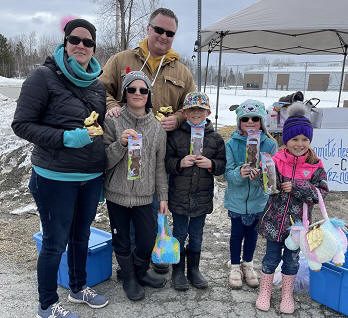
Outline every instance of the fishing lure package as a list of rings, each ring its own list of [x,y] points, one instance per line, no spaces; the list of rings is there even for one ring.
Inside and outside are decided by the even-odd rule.
[[[248,133],[246,145],[246,159],[245,163],[249,165],[251,169],[252,168],[259,168],[260,146],[260,140],[261,130],[248,130],[247,133]]]
[[[199,156],[202,155],[203,151],[203,147],[204,131],[204,127],[191,127],[191,136],[190,151],[190,155],[195,155]]]
[[[137,138],[134,138],[131,136],[128,137],[128,164],[127,179],[130,180],[136,180],[140,179],[141,175],[141,160],[142,138],[142,134],[140,133],[139,132]]]

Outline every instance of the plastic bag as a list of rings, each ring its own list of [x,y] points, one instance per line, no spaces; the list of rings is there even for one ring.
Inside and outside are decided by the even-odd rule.
[[[271,154],[265,152],[261,152],[262,172],[263,184],[264,192],[268,194],[275,194],[280,192],[277,190],[276,177],[276,170],[274,162],[273,162]]]
[[[175,264],[179,263],[180,259],[180,245],[178,240],[172,236],[172,234],[168,224],[167,216],[161,213],[158,213],[158,230],[156,238],[154,247],[151,255],[151,259],[153,263],[158,264]]]
[[[294,284],[294,291],[297,293],[304,293],[308,294],[309,292],[309,287],[310,281],[309,274],[310,276],[309,269],[309,268],[307,260],[301,251],[299,254],[299,269],[296,276]],[[274,276],[273,283],[277,288],[281,288],[282,284],[282,276],[281,271],[282,261],[281,261],[276,270]]]

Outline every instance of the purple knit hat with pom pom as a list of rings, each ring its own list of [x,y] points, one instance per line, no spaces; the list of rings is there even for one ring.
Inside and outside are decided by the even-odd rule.
[[[305,136],[311,141],[313,137],[313,127],[309,119],[303,115],[306,113],[304,104],[300,102],[295,102],[288,108],[288,112],[289,116],[285,122],[283,126],[283,132],[282,137],[284,145],[291,139],[301,134]]]

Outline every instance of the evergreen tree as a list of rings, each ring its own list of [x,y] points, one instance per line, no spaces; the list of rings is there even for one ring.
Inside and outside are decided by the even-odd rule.
[[[23,44],[21,41],[17,43],[15,47],[15,58],[14,56],[15,61],[15,65],[17,69],[18,75],[20,77],[22,77],[24,75],[25,71],[25,49]]]
[[[8,77],[12,77],[13,73],[13,59],[11,55],[11,51],[9,43],[7,42],[7,38],[0,34],[0,76]]]

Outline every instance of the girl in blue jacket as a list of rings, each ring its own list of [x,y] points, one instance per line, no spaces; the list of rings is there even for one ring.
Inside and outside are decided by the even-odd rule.
[[[250,287],[256,288],[259,284],[257,275],[254,270],[253,265],[253,255],[255,250],[257,239],[257,231],[256,227],[258,223],[259,217],[263,212],[268,197],[263,190],[262,180],[260,178],[261,174],[259,169],[252,168],[247,164],[245,164],[246,152],[247,130],[261,130],[260,143],[260,152],[266,152],[273,155],[277,149],[276,141],[268,134],[264,123],[266,115],[265,105],[261,102],[256,100],[246,100],[236,109],[238,129],[232,133],[230,140],[226,143],[226,156],[227,162],[225,174],[225,178],[228,184],[225,194],[224,205],[228,210],[228,214],[231,220],[230,253],[230,267],[229,284],[234,289],[238,289],[242,287],[243,278]],[[242,241],[243,243],[243,255],[241,263],[241,257]]]

